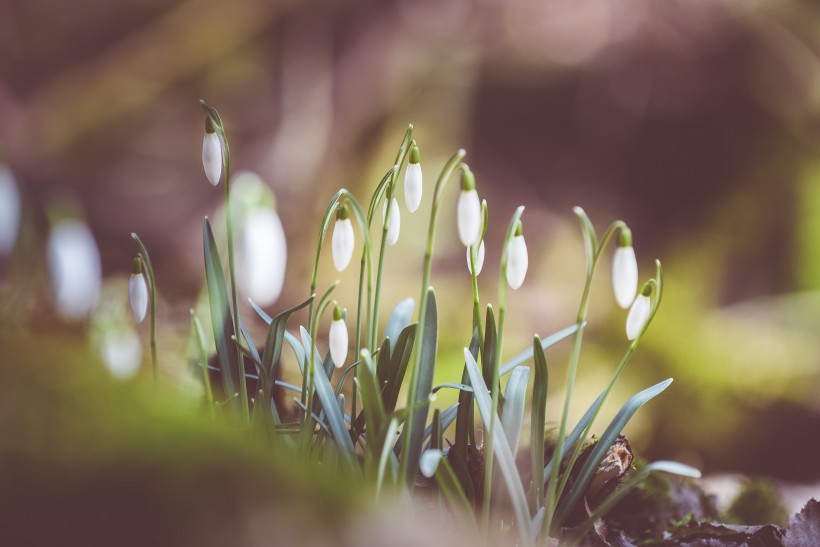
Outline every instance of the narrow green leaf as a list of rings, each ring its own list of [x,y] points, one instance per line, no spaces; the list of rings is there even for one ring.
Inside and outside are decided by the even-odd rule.
[[[363,348],[361,353],[363,364],[359,369],[359,375],[354,380],[359,387],[359,392],[361,397],[365,423],[368,432],[367,439],[367,447],[373,454],[374,462],[378,459],[382,450],[379,438],[386,419],[385,411],[382,403],[380,390],[374,364],[370,352]],[[354,439],[362,429],[354,426]],[[385,345],[390,342],[385,341]]]
[[[442,431],[445,431],[452,424],[456,417],[459,403],[454,403],[441,412],[441,423]],[[431,436],[433,427],[432,422],[425,427],[422,442],[423,444]],[[403,433],[399,436],[396,442],[395,449],[400,449]],[[402,423],[403,419],[400,412],[396,412],[395,415],[400,418],[400,423]]]
[[[505,404],[501,416],[501,423],[507,436],[508,443],[515,458],[518,447],[523,420],[526,395],[526,390],[531,370],[527,367],[519,367],[513,371],[507,384],[504,398]]]
[[[214,338],[226,396],[230,399],[239,389],[240,376],[238,356],[231,340],[235,333],[226,284],[220,257],[208,219],[204,220],[203,239],[206,279]],[[240,403],[238,398],[233,407],[239,407]]]
[[[381,490],[388,463],[394,461],[391,457],[393,443],[391,437],[395,435],[398,425],[397,419],[393,416],[387,425],[381,451],[379,458],[377,477],[377,484],[376,491],[378,497]],[[395,473],[395,465],[393,470]]]
[[[565,501],[560,504],[556,514],[555,524],[560,527],[569,513],[580,500],[596,469],[605,456],[607,451],[636,411],[653,398],[662,392],[672,383],[673,379],[669,378],[634,395],[624,404],[596,444],[568,494]]]
[[[452,453],[454,457],[454,469],[460,482],[464,487],[470,499],[475,499],[475,493],[472,487],[472,480],[469,475],[468,468],[468,452],[469,438],[473,431],[473,394],[463,389],[459,394],[459,401],[458,414],[456,420],[456,426],[455,443],[452,449]],[[479,339],[477,327],[475,328],[470,343],[469,350],[474,360],[478,359],[479,349]],[[469,374],[465,364],[462,375],[462,384],[469,385]]]
[[[396,304],[386,324],[385,331],[385,337],[391,339],[391,352],[395,349],[399,334],[409,325],[415,306],[414,298],[407,298]]]
[[[502,425],[496,416],[495,437],[493,441],[493,448],[496,458],[496,462],[506,485],[513,507],[519,532],[519,540],[524,544],[531,545],[531,521],[524,492],[513,454],[507,441],[507,437]],[[492,403],[489,391],[479,370],[478,366],[468,348],[464,348],[464,354],[470,381],[474,388],[474,396],[486,430],[491,422],[492,412]]]
[[[405,327],[400,333],[396,342],[391,351],[389,366],[384,372],[384,377],[379,376],[381,382],[385,385],[383,397],[386,412],[391,412],[395,411],[402,384],[404,379],[411,356],[415,342],[418,324],[414,323]]]
[[[544,466],[544,446],[546,407],[549,378],[546,356],[538,336],[536,335],[533,341],[534,367],[534,383],[531,407],[531,438],[530,442],[531,458],[531,474],[532,480],[528,496],[531,511],[537,511],[541,508],[544,486],[544,481],[541,474]],[[541,530],[540,525],[534,529]]]
[[[602,403],[606,392],[602,392],[587,410],[566,439],[561,455],[560,460],[563,460],[569,451],[574,449],[576,443],[581,442],[581,436],[596,413],[598,408]],[[545,482],[549,479],[552,467],[552,460],[544,467],[543,480]]]
[[[431,392],[438,345],[438,317],[435,293],[432,287],[428,287],[426,295],[426,308],[424,318],[424,337],[420,350],[420,361],[415,392],[416,396],[414,403],[421,406],[413,411],[411,418],[412,422],[411,435],[409,441],[408,453],[400,456],[406,458],[407,472],[407,478],[412,482],[417,472],[422,447],[424,428],[427,418],[429,407],[429,397]]]
[[[520,365],[533,357],[533,348],[529,348],[518,354],[500,367],[500,376],[504,376]],[[541,348],[545,350],[572,335],[579,329],[579,325],[575,324],[557,332],[544,339],[541,343]]]
[[[486,315],[484,343],[481,356],[482,366],[482,373],[485,385],[492,387],[493,384],[497,383],[497,373],[496,375],[497,357],[496,348],[498,341],[496,323],[493,308],[488,305]]]

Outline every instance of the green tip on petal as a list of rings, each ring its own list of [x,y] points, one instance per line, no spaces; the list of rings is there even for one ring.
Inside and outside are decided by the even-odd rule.
[[[343,311],[336,301],[334,301],[334,305],[333,318],[334,321],[338,321],[343,319]]]
[[[409,162],[412,164],[418,164],[420,161],[420,152],[418,147],[416,144],[415,140],[412,140],[411,147],[409,157]]]
[[[210,116],[206,116],[205,123],[205,131],[207,134],[211,134],[216,132],[215,128],[211,119]]]
[[[336,215],[336,220],[347,220],[350,216],[349,210],[346,204],[343,204],[338,207]]]
[[[475,183],[475,178],[470,168],[466,164],[462,164],[461,185],[461,191],[467,191],[474,190],[476,186]]]
[[[625,225],[620,232],[618,243],[618,247],[628,247],[632,246],[632,233],[630,229]]]
[[[138,257],[135,257],[132,263],[132,273],[135,274],[139,274],[143,273],[143,269],[142,260],[140,256],[136,256]]]
[[[518,221],[515,229],[514,236],[518,237],[523,235],[523,224],[519,221]]]

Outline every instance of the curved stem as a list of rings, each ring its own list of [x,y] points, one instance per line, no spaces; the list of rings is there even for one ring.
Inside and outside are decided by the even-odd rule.
[[[417,379],[421,358],[420,348],[422,347],[424,335],[424,318],[426,310],[426,295],[429,284],[437,221],[443,193],[446,184],[466,154],[466,150],[460,149],[450,158],[443,168],[439,176],[435,187],[423,267],[421,290],[419,301],[418,323],[414,354],[410,372],[410,379],[407,408],[415,407],[417,397],[416,388]],[[399,464],[399,477],[403,478],[408,486],[412,486],[414,477],[407,476],[409,447],[412,427],[412,417],[408,417],[404,426],[401,456]]]
[[[136,233],[132,233],[131,236],[138,246],[139,250],[139,254],[144,265],[149,286],[149,293],[151,313],[150,320],[150,343],[152,362],[152,368],[154,383],[158,384],[158,367],[156,333],[156,285],[153,267],[146,247]]]

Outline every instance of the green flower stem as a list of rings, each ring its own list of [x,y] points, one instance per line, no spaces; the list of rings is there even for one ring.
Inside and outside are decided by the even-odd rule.
[[[477,329],[479,341],[479,347],[484,347],[484,334],[483,323],[481,317],[481,312],[478,286],[476,264],[478,249],[483,241],[488,224],[488,209],[486,200],[483,200],[481,206],[483,220],[482,227],[482,231],[478,246],[471,246],[469,256],[472,288],[473,294],[473,313],[474,329]]]
[[[156,285],[153,267],[146,247],[136,233],[132,233],[131,236],[136,243],[139,249],[139,254],[143,263],[149,287],[149,293],[151,313],[150,320],[150,343],[152,362],[152,371],[155,384],[158,382],[158,368],[156,334],[156,308],[155,304],[156,298]]]
[[[190,312],[192,323],[192,327],[195,345],[198,348],[200,365],[202,369],[204,386],[207,404],[212,418],[216,417],[213,393],[208,370],[208,363],[206,345],[203,328],[199,319],[192,308]]]
[[[444,190],[448,181],[466,154],[465,150],[459,149],[445,164],[437,180],[434,192],[423,267],[423,271],[418,314],[419,321],[416,338],[414,355],[411,366],[408,399],[408,408],[415,406],[417,377],[419,373],[421,354],[419,350],[422,346],[424,335],[424,320],[426,309],[426,296],[430,278],[434,245],[438,216]],[[407,476],[408,464],[407,460],[411,435],[412,418],[408,415],[402,435],[402,446],[399,467],[399,476],[404,479],[408,487],[412,487],[414,477]]]
[[[200,103],[215,129],[220,141],[223,158],[223,169],[225,176],[225,202],[227,237],[229,270],[231,281],[231,291],[234,327],[237,334],[240,332],[238,290],[236,279],[233,234],[232,212],[230,195],[231,185],[231,158],[229,145],[221,118],[216,110],[208,105],[203,99]],[[239,368],[238,372],[241,413],[244,425],[250,427],[250,408],[245,378],[244,355],[238,347],[237,352]]]
[[[524,210],[524,206],[519,206],[515,211],[510,221],[503,245],[500,268],[499,291],[499,307],[496,350],[494,358],[495,367],[492,374],[493,382],[490,387],[492,407],[489,435],[485,441],[484,453],[485,457],[484,492],[482,511],[482,523],[485,528],[489,525],[494,455],[493,449],[497,412],[500,393],[500,382],[498,370],[499,363],[501,362],[503,335],[506,311],[506,303],[507,285],[506,276],[510,243],[515,236],[516,229]]]
[[[574,211],[580,218],[585,234],[585,243],[587,254],[587,272],[585,285],[576,321],[579,327],[575,335],[571,353],[565,398],[555,451],[553,455],[551,472],[547,487],[545,509],[544,529],[549,535],[552,525],[552,520],[557,503],[558,470],[566,436],[566,429],[569,411],[580,355],[580,350],[586,323],[589,296],[594,273],[603,251],[616,231],[627,226],[621,221],[617,221],[611,224],[599,246],[594,230],[586,214],[580,207],[576,207]],[[565,472],[569,474],[569,468]]]
[[[655,288],[655,297],[653,300],[650,315],[644,327],[639,335],[630,345],[625,353],[598,403],[595,407],[591,419],[581,435],[579,440],[574,449],[556,494],[556,498],[560,499],[568,480],[571,470],[579,457],[582,445],[582,440],[587,438],[594,422],[605,401],[618,378],[636,350],[645,332],[655,315],[660,304],[663,288],[663,274],[660,262],[656,260],[656,277],[648,282]]]

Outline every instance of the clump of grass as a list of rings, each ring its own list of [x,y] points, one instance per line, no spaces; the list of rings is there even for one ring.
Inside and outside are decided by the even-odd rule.
[[[757,478],[748,480],[741,489],[726,511],[726,520],[731,523],[747,525],[756,525],[775,524],[784,528],[788,523],[789,513],[782,502],[778,490],[771,482],[764,479]]]

